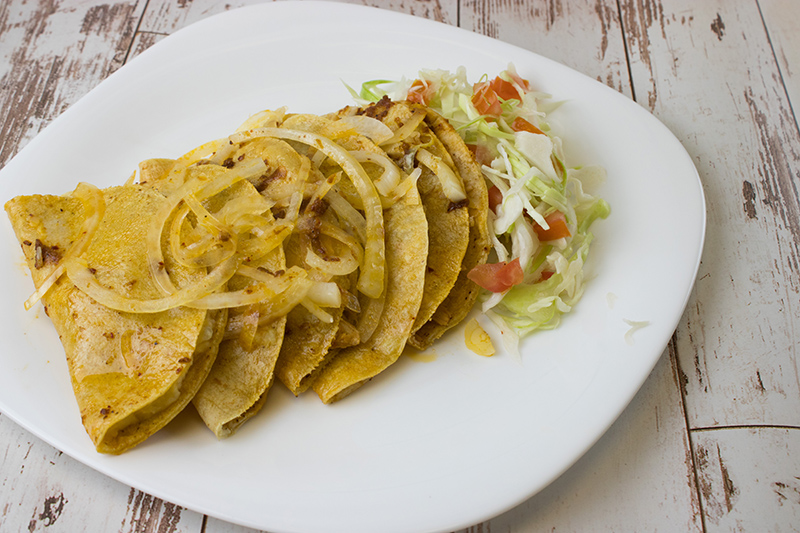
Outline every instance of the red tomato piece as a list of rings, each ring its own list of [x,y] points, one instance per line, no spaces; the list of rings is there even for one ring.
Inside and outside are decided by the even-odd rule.
[[[489,207],[493,212],[496,211],[497,206],[501,204],[503,199],[502,193],[497,186],[493,185],[488,190],[488,195]]]
[[[513,84],[497,76],[491,83],[491,88],[499,98],[503,100],[516,99],[521,100],[522,97]]]
[[[482,144],[478,145],[472,144],[467,144],[467,146],[470,151],[479,165],[485,165],[490,166],[493,159],[493,157],[490,151],[486,146]]]
[[[527,93],[530,89],[530,85],[528,81],[520,77],[516,73],[508,72],[507,73],[518,86],[520,86]]]
[[[488,82],[482,82],[473,85],[473,93],[472,102],[480,114],[484,115],[499,116],[502,111],[497,95]]]
[[[415,79],[408,91],[406,99],[411,102],[425,105],[429,104],[435,92],[435,86],[426,80]]]
[[[544,135],[545,133],[537,127],[522,117],[518,117],[514,119],[510,127],[515,131],[525,131],[536,134],[540,134]]]
[[[520,265],[519,257],[510,262],[488,263],[475,266],[467,275],[467,277],[481,287],[492,292],[503,292],[522,282],[524,278],[524,274]]]
[[[571,234],[567,226],[565,215],[559,211],[556,211],[545,217],[545,220],[549,226],[549,229],[545,229],[538,224],[534,224],[533,227],[540,241],[550,241],[570,236]]]
[[[555,273],[551,271],[543,271],[541,274],[540,281],[545,281],[549,279]]]

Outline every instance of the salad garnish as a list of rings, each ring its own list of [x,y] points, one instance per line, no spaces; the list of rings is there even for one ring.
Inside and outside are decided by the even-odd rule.
[[[444,116],[460,134],[480,165],[489,190],[489,230],[493,251],[489,261],[469,272],[469,277],[485,290],[481,298],[482,311],[500,330],[507,349],[518,354],[518,339],[535,331],[553,329],[559,325],[562,316],[574,307],[583,294],[585,280],[584,267],[593,237],[590,230],[594,221],[610,214],[609,203],[593,194],[594,188],[605,180],[605,170],[599,166],[567,167],[561,140],[551,129],[546,115],[557,107],[547,94],[538,92],[510,66],[493,78],[485,76],[472,85],[468,82],[466,69],[461,67],[454,73],[444,70],[422,70],[414,80],[374,80],[364,83],[359,91],[348,88],[360,105],[375,102],[386,96],[394,100],[407,100],[428,106]]]

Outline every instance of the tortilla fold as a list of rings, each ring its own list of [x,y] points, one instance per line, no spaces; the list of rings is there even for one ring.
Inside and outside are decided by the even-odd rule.
[[[99,452],[119,454],[140,443],[172,420],[189,402],[205,379],[214,361],[224,329],[227,312],[199,310],[180,307],[159,313],[143,314],[118,312],[99,304],[75,287],[63,274],[41,300],[61,339],[65,351],[73,388],[84,426]],[[166,199],[156,191],[135,185],[105,189],[105,215],[84,257],[101,284],[130,298],[147,299],[161,296],[150,276],[143,242],[150,219]],[[30,268],[34,284],[38,287],[56,266],[58,258],[37,264],[35,247],[40,243],[50,249],[65,251],[77,238],[84,216],[81,202],[69,196],[35,196],[14,197],[5,207]],[[176,285],[189,283],[203,274],[181,267],[167,254],[164,260]]]

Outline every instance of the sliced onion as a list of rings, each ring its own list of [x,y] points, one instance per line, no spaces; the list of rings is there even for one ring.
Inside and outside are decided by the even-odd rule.
[[[320,181],[314,193],[308,202],[306,208],[305,213],[308,213],[317,201],[325,197],[330,191],[333,186],[337,183],[341,176],[342,172],[340,171],[329,176],[324,180]]]
[[[315,303],[307,298],[302,299],[299,304],[301,305],[319,320],[324,323],[328,323],[329,324],[333,322],[333,317],[319,306]]]
[[[358,212],[351,204],[335,191],[331,191],[327,194],[326,199],[329,203],[329,205],[343,223],[353,229],[361,242],[366,242],[366,232],[367,228],[366,221],[361,213]]]
[[[242,328],[239,334],[238,341],[240,346],[246,351],[251,352],[259,324],[258,323],[260,314],[258,305],[254,304],[249,306],[240,314],[242,317]]]
[[[326,235],[344,244],[346,252],[345,254],[326,259],[321,257],[310,247],[306,250],[305,262],[310,266],[332,276],[341,276],[349,274],[355,271],[359,266],[363,258],[363,251],[357,240],[345,231],[325,221],[321,221],[319,230],[321,234]]]
[[[105,213],[105,202],[103,194],[98,188],[88,183],[80,182],[71,195],[76,198],[82,203],[85,217],[76,240],[65,253],[60,262],[37,289],[24,303],[24,307],[27,311],[44,296],[65,271],[65,265],[71,258],[81,256],[88,247]]]
[[[266,171],[266,167],[262,160],[253,160],[223,172],[210,181],[197,177],[182,185],[168,196],[164,204],[152,218],[145,244],[147,249],[148,265],[152,276],[161,292],[166,295],[171,295],[177,291],[164,267],[165,263],[161,247],[161,239],[166,222],[174,210],[188,195],[193,194],[197,200],[203,200],[218,193],[243,179],[260,175]]]
[[[424,108],[418,108],[412,115],[406,123],[394,132],[393,136],[386,140],[378,143],[380,146],[384,146],[399,142],[405,139],[413,133],[422,122],[426,116],[426,112]]]
[[[284,119],[287,109],[286,107],[282,107],[276,110],[264,110],[252,115],[242,123],[236,131],[239,132],[261,127],[277,127]]]
[[[304,299],[313,282],[307,279],[301,279],[293,290],[283,292],[266,302],[260,303],[259,318],[259,325],[268,324],[274,320],[284,316]],[[230,318],[227,324],[224,339],[237,338],[244,326],[244,319],[239,314]],[[268,276],[268,273],[262,273]]]
[[[351,127],[358,133],[365,136],[375,143],[380,145],[393,137],[393,132],[388,126],[379,120],[365,115],[353,115],[344,117],[337,121],[343,123]]]
[[[405,196],[410,190],[416,186],[418,180],[421,175],[422,171],[418,166],[392,190],[388,196],[382,199],[385,208],[391,207],[393,205]]]
[[[365,255],[357,285],[360,291],[370,297],[377,297],[383,292],[384,280],[386,273],[383,216],[383,211],[379,196],[371,180],[359,163],[343,148],[327,138],[307,132],[277,128],[262,128],[231,135],[230,140],[235,143],[258,137],[272,137],[291,140],[311,146],[324,153],[341,167],[353,183],[363,202],[367,226],[366,235]]]
[[[140,313],[156,313],[188,304],[221,288],[235,274],[238,264],[237,256],[233,256],[213,269],[211,273],[196,282],[183,287],[172,294],[161,298],[146,300],[134,299],[123,296],[101,285],[96,278],[85,260],[81,258],[73,258],[66,262],[66,271],[69,278],[75,286],[99,303],[111,309],[123,312]]]
[[[400,172],[395,163],[385,155],[380,153],[365,151],[351,151],[350,154],[358,161],[362,163],[367,162],[375,163],[383,168],[383,172],[380,178],[373,182],[379,193],[386,198],[400,181]]]
[[[416,157],[418,161],[427,167],[436,175],[440,182],[445,196],[452,202],[458,202],[466,199],[466,195],[463,188],[461,181],[456,175],[451,168],[438,157],[434,155],[425,149],[421,149],[416,152]]]
[[[315,282],[311,287],[306,297],[321,307],[334,307],[339,308],[342,304],[342,296],[338,285],[334,282]]]
[[[268,301],[280,293],[295,291],[306,286],[306,271],[300,268],[294,267],[279,276],[274,276],[270,278],[262,278],[258,283],[237,291],[229,291],[211,294],[187,303],[187,307],[202,309],[217,309],[239,307]]]

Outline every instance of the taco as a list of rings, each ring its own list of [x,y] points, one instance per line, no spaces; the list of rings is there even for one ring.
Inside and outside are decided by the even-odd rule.
[[[263,407],[273,380],[275,367],[282,344],[286,319],[283,315],[261,324],[260,315],[265,311],[257,304],[229,309],[228,317],[228,331],[220,345],[217,358],[207,378],[193,399],[193,403],[204,422],[218,438],[228,437]],[[248,180],[242,180],[204,202],[210,213],[219,213],[227,205],[244,204],[258,205],[263,199],[259,191]],[[159,190],[169,186],[167,179],[175,162],[167,159],[150,159],[139,164],[140,182]],[[277,247],[270,253],[247,264],[252,268],[274,273],[285,271],[285,262],[282,247]],[[257,282],[252,279],[234,274],[226,288],[231,291],[243,290]],[[203,161],[202,171],[211,176],[222,173],[233,164],[225,166]],[[236,328],[231,325],[249,323],[249,328]],[[260,214],[273,221],[269,211]],[[188,172],[199,172],[198,167],[190,167]],[[263,150],[255,155],[264,157]],[[269,205],[265,203],[262,208],[268,209]]]
[[[10,200],[5,207],[23,251],[35,285],[43,294],[42,302],[64,346],[72,384],[83,424],[99,452],[119,454],[140,443],[174,418],[190,401],[205,379],[215,359],[224,330],[227,311],[179,307],[154,313],[137,313],[116,311],[98,303],[61,274],[67,261],[73,259],[77,248],[98,283],[128,297],[145,300],[161,295],[149,275],[146,253],[141,245],[150,218],[162,207],[165,199],[158,191],[135,185],[111,188],[91,194],[80,187],[70,196],[21,196]],[[200,274],[177,264],[169,253],[164,259],[171,278],[177,284],[192,283]]]
[[[355,115],[378,118],[391,129],[393,135],[379,144],[404,171],[422,170],[417,183],[427,219],[429,247],[423,300],[408,343],[423,350],[465,317],[477,298],[480,289],[465,276],[476,264],[485,262],[489,249],[487,222],[488,195],[483,177],[471,153],[461,138],[444,118],[424,106],[406,101],[392,101],[385,97],[374,104],[363,108],[345,108],[338,113],[339,118]]]
[[[411,188],[405,195],[385,211],[386,256],[388,274],[384,308],[373,333],[367,341],[339,351],[322,370],[313,382],[313,389],[325,404],[340,400],[360,387],[397,361],[402,353],[408,339],[422,300],[425,277],[425,259],[427,252],[427,224],[419,195],[415,188]]]

